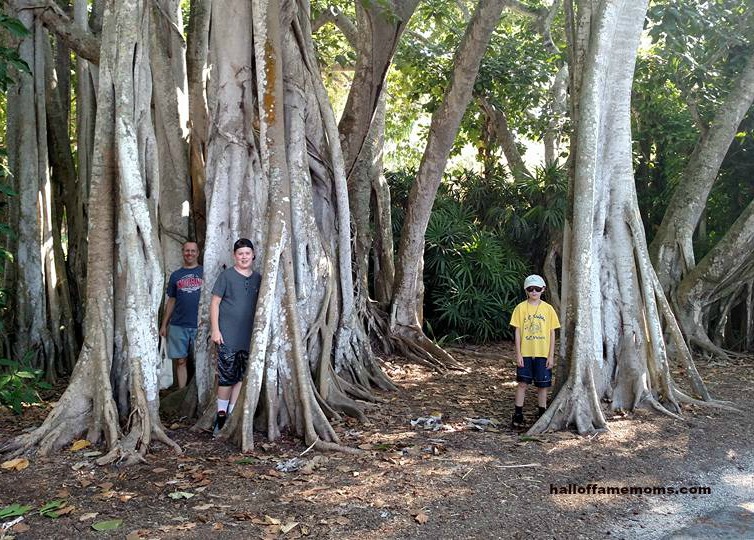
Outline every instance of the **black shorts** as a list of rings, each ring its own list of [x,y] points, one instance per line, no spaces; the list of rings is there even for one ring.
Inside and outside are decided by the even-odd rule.
[[[231,351],[226,345],[222,344],[218,346],[217,370],[218,374],[218,386],[232,386],[237,383],[242,381],[247,368],[248,358],[248,351],[241,350],[237,351]]]

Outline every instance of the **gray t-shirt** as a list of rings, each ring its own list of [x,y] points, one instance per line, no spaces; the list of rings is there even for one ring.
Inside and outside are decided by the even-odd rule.
[[[240,350],[248,351],[250,343],[255,311],[261,280],[261,276],[257,271],[246,277],[230,266],[218,276],[211,293],[222,298],[219,307],[219,327],[225,345],[233,352]]]

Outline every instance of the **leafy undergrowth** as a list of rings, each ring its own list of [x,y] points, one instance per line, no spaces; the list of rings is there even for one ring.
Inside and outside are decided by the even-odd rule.
[[[37,538],[357,538],[361,540],[389,538],[637,538],[647,533],[645,515],[664,504],[703,502],[704,495],[642,495],[556,494],[551,492],[572,486],[702,486],[703,472],[720,469],[744,472],[751,459],[752,415],[703,408],[687,407],[683,423],[641,409],[627,416],[611,415],[610,432],[586,438],[567,431],[528,438],[509,428],[515,375],[510,344],[466,349],[456,354],[471,371],[440,376],[416,366],[391,361],[384,367],[401,390],[381,395],[385,402],[368,409],[369,425],[346,421],[336,427],[344,443],[362,450],[361,456],[308,452],[299,440],[287,436],[273,444],[261,440],[253,454],[241,455],[230,445],[189,430],[191,422],[167,420],[170,433],[186,453],[178,457],[162,446],[154,446],[146,464],[125,468],[96,466],[94,462],[105,449],[78,442],[48,458],[32,456],[4,464],[0,473],[0,523],[13,523],[0,537]],[[716,398],[733,400],[744,412],[752,409],[752,359],[733,365],[700,364],[700,369]],[[30,408],[21,418],[5,412],[0,419],[0,438],[5,439],[40,421],[48,411]],[[527,395],[527,409],[532,411],[536,396]],[[713,495],[721,486],[712,485]]]

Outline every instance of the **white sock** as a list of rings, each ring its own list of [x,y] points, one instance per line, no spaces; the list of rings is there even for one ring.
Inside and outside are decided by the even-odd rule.
[[[221,411],[226,411],[228,410],[229,400],[223,400],[218,398],[217,401],[217,408],[218,412]]]
[[[228,415],[230,415],[234,409],[235,403],[230,403],[227,411]]]

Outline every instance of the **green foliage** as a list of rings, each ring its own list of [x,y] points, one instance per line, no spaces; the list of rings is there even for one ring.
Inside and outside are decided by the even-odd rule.
[[[51,389],[50,385],[42,380],[44,374],[42,370],[34,369],[30,367],[31,354],[27,354],[21,362],[0,358],[0,403],[10,408],[17,414],[23,413],[23,404],[34,404],[42,402],[38,391],[45,389]]]
[[[15,48],[11,48],[4,46],[0,46],[0,92],[5,93],[10,85],[14,83],[14,79],[9,68],[13,68],[19,72],[30,73],[29,67],[20,57]],[[0,34],[8,34],[15,37],[24,37],[30,34],[29,32],[19,20],[8,16],[0,10]]]
[[[540,267],[548,248],[550,235],[557,234],[562,227],[565,207],[566,175],[560,168],[538,170],[536,177],[527,182],[511,182],[502,170],[491,176],[479,175],[469,171],[446,177],[439,190],[425,235],[424,273],[425,295],[425,318],[428,331],[434,338],[483,342],[512,338],[512,333],[508,323],[514,306],[523,299],[521,285],[526,274]],[[410,170],[388,174],[393,200],[394,231],[399,234],[414,173]]]
[[[656,229],[661,222],[672,193],[680,182],[689,158],[701,136],[700,124],[708,127],[739,76],[744,63],[754,52],[754,14],[745,0],[697,0],[681,3],[664,0],[653,3],[648,13],[647,25],[652,44],[643,51],[638,59],[632,98],[632,112],[637,193],[648,240],[652,240]],[[752,197],[751,171],[754,164],[754,111],[750,110],[729,149],[707,203],[702,233],[695,236],[695,254],[698,260],[722,237]]]
[[[0,520],[5,520],[12,517],[22,516],[34,508],[33,506],[25,505],[21,505],[16,502],[1,509],[0,510]]]
[[[454,54],[466,29],[474,4],[465,3],[469,10],[466,14],[458,8],[464,4],[445,0],[433,0],[420,3],[400,44],[388,80],[390,95],[386,120],[386,140],[391,141],[385,163],[391,169],[418,167],[429,127],[429,117],[439,106],[452,75]],[[537,29],[530,18],[505,10],[481,64],[474,88],[474,96],[483,96],[506,112],[511,129],[521,136],[535,140],[540,138],[547,123],[554,119],[549,107],[549,87],[563,60],[560,54],[548,52]],[[489,127],[473,100],[463,119],[451,156],[458,156],[465,146],[482,147]]]

